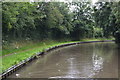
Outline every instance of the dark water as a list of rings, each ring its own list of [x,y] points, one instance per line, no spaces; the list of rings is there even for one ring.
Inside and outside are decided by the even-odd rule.
[[[100,43],[90,43],[77,45],[61,48],[54,50],[50,52],[46,55],[34,61],[16,72],[10,76],[8,77],[13,78],[118,78],[118,50],[116,44],[112,42],[104,42]]]

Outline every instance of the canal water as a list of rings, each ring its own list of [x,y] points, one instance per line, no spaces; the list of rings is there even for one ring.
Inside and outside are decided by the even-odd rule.
[[[9,78],[118,78],[118,50],[117,45],[113,42],[99,42],[95,43],[88,43],[76,45],[69,46],[67,47],[59,48],[55,50],[49,52],[45,55],[32,62],[28,64],[24,67],[12,74]]]

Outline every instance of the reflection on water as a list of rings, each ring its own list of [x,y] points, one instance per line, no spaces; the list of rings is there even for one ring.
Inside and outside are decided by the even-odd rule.
[[[91,74],[94,74],[89,77],[93,77],[95,74],[96,73],[100,72],[101,69],[102,71],[103,66],[103,62],[104,62],[103,58],[94,53],[93,54],[93,58],[92,56],[93,64],[93,73]]]
[[[93,60],[93,69],[95,72],[99,72],[103,67],[103,58],[95,54],[94,53],[92,58]]]
[[[56,50],[50,52],[46,55],[39,59],[34,61],[23,68],[16,72],[12,75],[9,77],[20,78],[118,78],[118,54],[117,50],[118,50],[116,46],[113,42],[105,42],[103,43],[92,43],[76,45],[62,48],[60,48]]]
[[[75,63],[75,58],[70,58],[68,59],[69,65],[67,75],[66,74],[65,78],[75,78],[78,77],[74,75],[76,74],[80,74],[80,73],[76,67],[77,66],[73,63]]]

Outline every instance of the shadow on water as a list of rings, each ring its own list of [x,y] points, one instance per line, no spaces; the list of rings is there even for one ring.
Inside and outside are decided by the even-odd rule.
[[[88,78],[83,80],[100,80],[99,78],[118,78],[118,54],[119,52],[115,44],[116,43],[110,42],[104,42],[102,43],[91,43],[76,45],[74,45],[62,48],[57,49],[47,53],[45,54],[48,54],[34,61],[16,72],[10,76],[8,77],[11,78],[47,78],[52,79],[54,80],[56,78],[81,78],[80,80],[82,80],[82,78]],[[96,78],[97,79],[92,79],[92,78]],[[114,79],[110,79],[112,80]],[[105,79],[106,80],[108,79]]]

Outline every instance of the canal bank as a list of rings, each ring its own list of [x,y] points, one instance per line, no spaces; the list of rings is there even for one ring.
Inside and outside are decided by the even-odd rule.
[[[7,72],[3,74],[5,75],[7,73],[8,73],[7,76],[8,75],[20,68],[20,67],[25,65],[29,62],[33,60],[38,58],[40,54],[41,55],[45,53],[44,52],[48,52],[52,50],[60,47],[72,45],[77,44],[87,43],[100,42],[109,42],[110,41],[111,43],[111,40],[103,41],[105,40],[101,41],[95,41],[81,42],[73,42],[75,43],[71,42],[73,43],[64,44],[52,47],[48,49],[47,49],[43,52],[37,53],[37,54],[25,60],[20,62],[20,64],[12,66],[12,67],[8,69],[10,70],[5,71]]]

